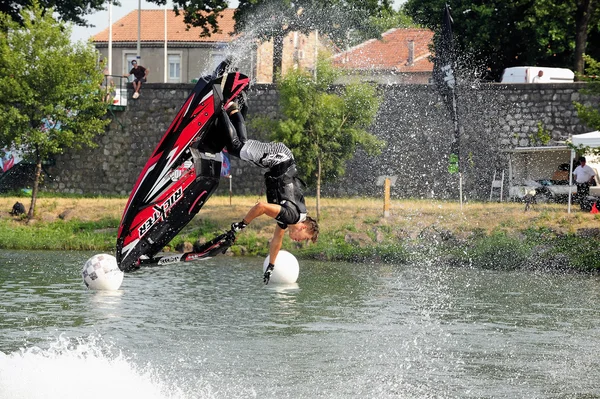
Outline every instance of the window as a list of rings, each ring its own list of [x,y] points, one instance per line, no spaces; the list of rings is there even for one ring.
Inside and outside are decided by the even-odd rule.
[[[168,83],[181,83],[181,54],[168,54]]]
[[[220,63],[226,59],[226,54],[223,52],[212,52],[211,54],[212,68],[210,72],[212,73],[212,72]]]

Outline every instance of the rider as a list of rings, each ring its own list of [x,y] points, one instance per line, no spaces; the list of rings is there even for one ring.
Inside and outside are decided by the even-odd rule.
[[[263,214],[275,219],[277,223],[269,249],[270,262],[264,274],[264,283],[268,283],[272,271],[278,254],[281,248],[284,235],[287,230],[291,239],[295,241],[304,241],[309,239],[313,242],[317,241],[319,230],[318,223],[308,215],[301,187],[304,183],[298,178],[296,166],[292,153],[283,143],[266,143],[247,139],[244,118],[235,102],[230,102],[225,108],[229,121],[226,135],[228,140],[227,149],[229,153],[267,170],[265,177],[267,203],[259,202],[250,209],[242,221],[233,223],[231,227],[234,232],[239,232],[255,219]]]

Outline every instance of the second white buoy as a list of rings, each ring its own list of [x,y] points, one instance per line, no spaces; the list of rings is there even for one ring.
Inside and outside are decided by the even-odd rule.
[[[273,283],[276,284],[292,284],[297,281],[299,274],[299,263],[294,255],[282,249],[278,254],[276,260],[274,270],[272,271],[269,284]],[[263,273],[265,272],[267,267],[270,262],[270,256],[267,256],[264,261],[263,266]]]

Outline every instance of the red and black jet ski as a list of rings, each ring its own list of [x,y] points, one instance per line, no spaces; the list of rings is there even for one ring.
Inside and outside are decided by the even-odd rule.
[[[116,258],[120,269],[126,272],[138,269],[144,264],[158,263],[154,256],[180,232],[194,217],[218,187],[220,177],[222,158],[221,152],[226,142],[219,120],[223,117],[223,106],[234,99],[243,104],[250,81],[248,77],[238,72],[228,72],[229,62],[225,61],[218,66],[213,75],[201,77],[144,167],[133,188],[123,214],[118,232]],[[199,251],[187,254],[178,261],[194,260],[213,256],[219,252],[224,252],[235,240],[234,233],[227,232],[211,241]]]

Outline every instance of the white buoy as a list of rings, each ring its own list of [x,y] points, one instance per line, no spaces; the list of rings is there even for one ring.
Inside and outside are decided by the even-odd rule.
[[[87,261],[83,267],[82,274],[83,280],[85,284],[89,289],[98,290],[118,290],[122,283],[124,274],[119,268],[115,257],[107,254],[97,254],[87,260]]]
[[[281,250],[278,254],[276,260],[274,270],[272,271],[269,283],[280,284],[291,284],[296,283],[299,275],[299,265],[295,256],[287,251]],[[267,267],[270,262],[270,256],[267,256],[264,261],[263,266],[263,273],[265,272]]]

